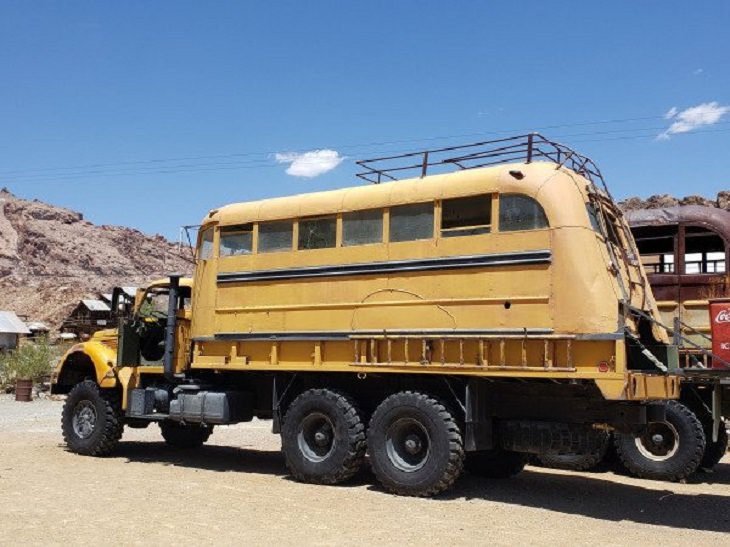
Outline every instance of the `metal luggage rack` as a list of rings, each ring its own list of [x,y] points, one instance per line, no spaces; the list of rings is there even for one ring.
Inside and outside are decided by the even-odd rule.
[[[570,169],[589,180],[595,187],[600,188],[608,194],[608,190],[602,175],[596,164],[589,158],[578,153],[565,145],[550,140],[537,132],[523,135],[463,145],[440,148],[358,161],[355,163],[366,170],[356,174],[359,178],[377,184],[383,181],[393,181],[414,176],[414,172],[424,177],[429,173],[471,169],[507,163],[519,162],[548,161]]]

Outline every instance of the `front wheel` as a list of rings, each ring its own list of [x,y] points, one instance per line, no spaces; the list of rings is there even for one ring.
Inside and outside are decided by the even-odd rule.
[[[119,394],[116,390],[101,389],[93,380],[85,380],[72,388],[65,402],[62,412],[62,429],[64,441],[70,450],[82,455],[101,456],[108,455],[115,448],[123,433],[123,427],[121,406]]]
[[[371,466],[380,483],[389,491],[400,495],[417,496],[432,496],[449,488],[463,471],[464,451],[461,431],[454,416],[442,402],[424,393],[405,391],[389,396],[378,407],[371,418],[368,435],[368,443]]]
[[[615,445],[617,453],[622,463],[631,474],[642,478],[673,481],[683,480],[697,470],[705,450],[706,440],[702,425],[696,415],[684,405],[675,401],[667,401],[666,406],[666,421],[649,423],[639,435],[620,433],[615,434]]]

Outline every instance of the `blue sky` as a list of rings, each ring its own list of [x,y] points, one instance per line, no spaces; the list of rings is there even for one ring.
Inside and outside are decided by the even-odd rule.
[[[730,3],[725,1],[694,3],[668,1],[616,2],[437,2],[433,1],[187,2],[29,2],[0,0],[0,184],[21,197],[38,199],[82,211],[93,223],[126,225],[176,239],[179,225],[198,223],[209,209],[228,203],[358,184],[352,160],[427,147],[469,142],[536,129],[591,156],[602,169],[616,198],[659,193],[713,195],[730,187],[730,39]],[[338,166],[315,177],[290,176],[292,153],[328,149],[337,156],[313,158],[325,167]],[[674,117],[663,118],[674,107]]]

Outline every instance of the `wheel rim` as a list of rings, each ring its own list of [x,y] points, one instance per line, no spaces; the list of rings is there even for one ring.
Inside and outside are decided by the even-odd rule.
[[[72,420],[74,433],[81,439],[86,439],[92,435],[95,429],[97,418],[96,408],[94,406],[91,402],[86,400],[78,402],[75,407]]]
[[[304,457],[310,461],[315,463],[325,461],[335,448],[335,443],[334,426],[330,418],[322,413],[316,412],[308,415],[303,419],[300,430],[297,436],[297,440],[299,448]]]
[[[645,458],[658,462],[665,461],[671,458],[676,454],[679,447],[679,436],[675,427],[670,422],[659,422],[649,424],[643,434],[635,439],[636,446],[639,451]]]
[[[427,462],[430,454],[431,440],[427,430],[420,422],[412,418],[401,418],[391,423],[386,432],[386,453],[391,463],[398,469],[405,472],[414,472],[420,470]]]

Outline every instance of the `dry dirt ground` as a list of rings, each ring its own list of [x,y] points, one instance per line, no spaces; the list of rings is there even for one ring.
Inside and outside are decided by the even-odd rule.
[[[208,445],[198,451],[176,451],[163,444],[156,427],[127,431],[114,457],[88,458],[68,453],[61,443],[59,422],[62,402],[46,400],[18,404],[5,395],[0,396],[0,544],[239,544],[308,544],[331,545],[381,544],[489,544],[692,545],[730,544],[730,455],[710,474],[702,474],[688,484],[673,484],[634,479],[607,470],[591,473],[573,473],[529,467],[515,479],[499,481],[464,476],[450,491],[436,499],[409,499],[383,493],[369,472],[364,472],[348,485],[332,487],[299,484],[289,479],[279,449],[278,437],[271,434],[268,421],[217,428]]]

